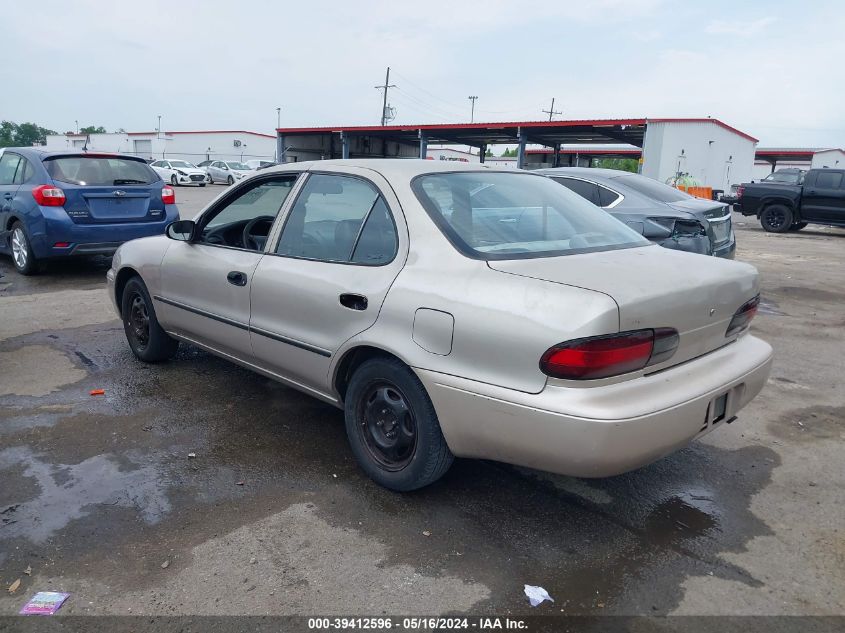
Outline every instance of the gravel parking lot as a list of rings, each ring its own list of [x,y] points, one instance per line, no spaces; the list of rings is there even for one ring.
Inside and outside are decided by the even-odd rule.
[[[0,614],[14,614],[37,589],[71,592],[62,614],[433,614],[437,613],[700,614],[845,614],[845,394],[842,387],[845,363],[845,230],[812,227],[786,236],[764,233],[755,219],[735,216],[739,259],[755,264],[761,271],[764,303],[752,329],[775,347],[775,365],[768,385],[735,422],[665,460],[630,474],[603,480],[570,479],[489,462],[458,460],[444,480],[414,494],[395,494],[375,486],[356,466],[347,447],[341,411],[185,345],[172,363],[145,366],[132,357],[104,290],[105,260],[55,264],[45,276],[18,277],[7,258],[0,259],[0,478]],[[176,190],[183,217],[191,217],[224,186]],[[556,600],[532,611],[521,592],[524,583],[544,586]],[[17,578],[22,583],[13,595],[4,590]]]

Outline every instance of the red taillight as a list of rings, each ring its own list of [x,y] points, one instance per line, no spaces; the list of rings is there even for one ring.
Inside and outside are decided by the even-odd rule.
[[[64,205],[66,201],[65,195],[62,189],[51,185],[41,185],[32,189],[32,195],[39,206],[50,206],[59,207]]]
[[[559,344],[552,347],[544,353],[540,361],[540,369],[549,377],[578,380],[604,378],[638,370],[664,361],[671,357],[677,348],[679,341],[678,332],[671,328],[657,328],[579,339]]]
[[[162,202],[165,204],[175,204],[175,192],[173,188],[169,186],[163,186],[161,193]]]
[[[57,242],[52,246],[55,248],[66,248],[70,246],[70,242]]]
[[[733,317],[724,336],[728,337],[738,333],[747,328],[758,311],[760,298],[758,294],[757,296],[743,304],[737,311]]]

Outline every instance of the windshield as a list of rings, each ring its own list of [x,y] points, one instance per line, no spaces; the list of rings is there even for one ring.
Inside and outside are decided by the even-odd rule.
[[[654,200],[668,203],[686,200],[692,197],[688,194],[673,187],[647,177],[634,174],[617,177],[614,181],[624,185]]]
[[[487,172],[460,172],[419,176],[411,183],[414,192],[431,217],[456,248],[468,256],[488,260],[555,256],[649,245],[643,237],[604,211],[548,178],[536,175]]]
[[[770,174],[763,179],[764,181],[785,183],[792,184],[798,184],[803,173],[797,172],[777,172],[777,171]]]
[[[44,164],[52,180],[81,185],[92,185],[109,186],[139,184],[149,184],[160,179],[158,175],[143,161],[116,157],[90,156],[68,156],[46,159]]]
[[[235,170],[246,171],[250,170],[249,166],[241,162],[235,162],[226,162],[226,165],[231,169]]]
[[[171,160],[170,165],[175,168],[197,168],[193,164],[186,161],[175,160]]]

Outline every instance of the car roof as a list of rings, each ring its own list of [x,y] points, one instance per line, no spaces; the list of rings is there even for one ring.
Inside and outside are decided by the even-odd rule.
[[[262,173],[269,173],[295,170],[300,171],[319,171],[321,167],[353,167],[369,169],[378,173],[387,178],[410,179],[419,175],[435,173],[462,172],[476,172],[483,171],[488,169],[497,173],[511,173],[530,174],[534,172],[518,169],[503,168],[495,166],[491,167],[480,163],[466,163],[458,161],[442,161],[415,159],[386,158],[388,159],[340,159],[309,161],[282,164],[266,168]]]
[[[551,168],[536,170],[544,175],[551,176],[578,176],[595,179],[610,179],[633,175],[639,175],[628,171],[603,168],[573,167],[560,167],[558,168]]]
[[[105,156],[132,159],[144,161],[140,157],[129,154],[124,154],[113,152],[105,152],[93,150],[87,151],[75,150],[49,150],[39,147],[7,147],[3,150],[9,151],[13,151],[22,155],[41,160],[54,157],[61,156],[71,157],[76,156],[91,156],[100,157]]]

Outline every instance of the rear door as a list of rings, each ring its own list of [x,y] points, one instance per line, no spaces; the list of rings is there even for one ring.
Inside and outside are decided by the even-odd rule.
[[[18,154],[5,150],[0,158],[0,244],[4,249],[8,247],[8,232],[7,227],[11,213],[13,202],[22,181],[21,176],[26,162]]]
[[[161,179],[144,161],[125,157],[95,154],[48,157],[43,163],[52,179],[64,192],[66,197],[65,210],[74,222],[80,224],[108,224],[159,221],[164,217],[165,209],[161,197]]]
[[[845,172],[838,170],[819,170],[809,173],[805,179],[801,201],[802,216],[806,220],[821,222],[845,223]]]
[[[302,385],[324,393],[328,390],[328,376],[331,359],[344,342],[373,325],[387,292],[403,265],[407,248],[407,231],[396,199],[386,182],[369,170],[360,170],[366,177],[344,173],[311,173],[301,189],[272,251],[261,260],[254,274],[250,326],[253,350],[259,364]]]

